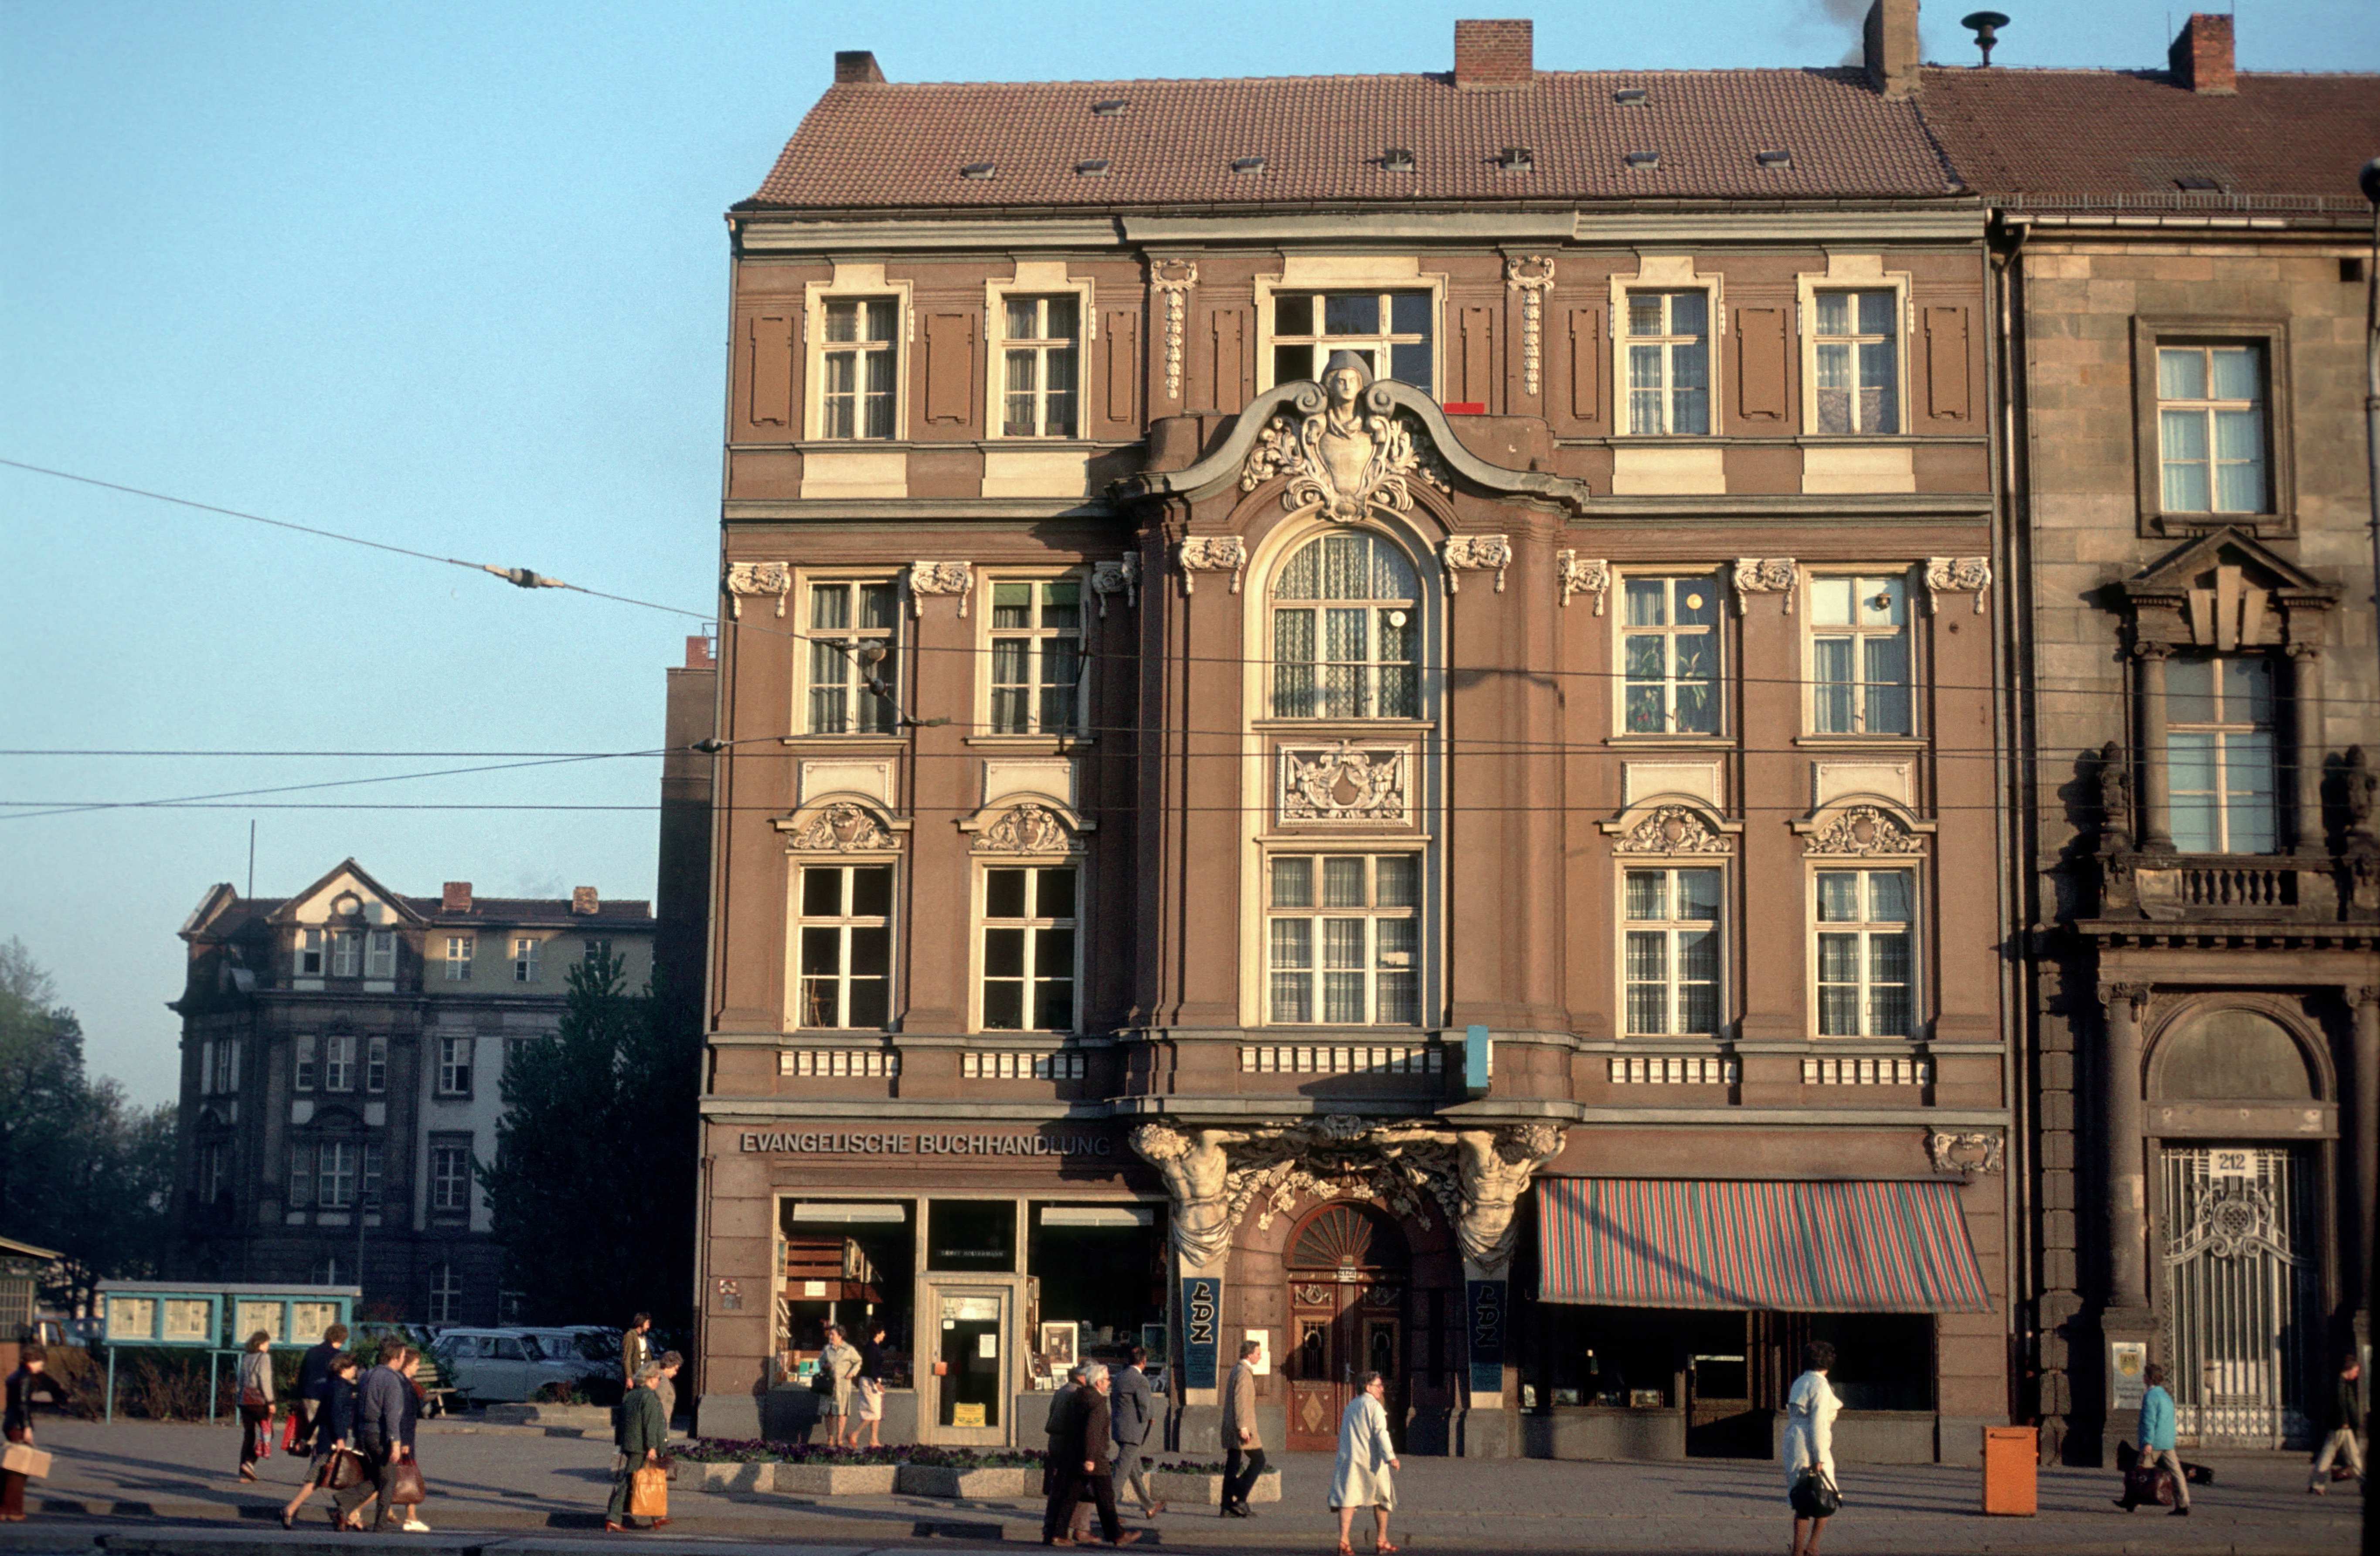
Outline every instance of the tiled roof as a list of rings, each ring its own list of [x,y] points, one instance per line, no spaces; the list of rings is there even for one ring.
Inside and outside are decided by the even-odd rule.
[[[405,896],[407,905],[425,918],[443,924],[484,921],[492,923],[554,923],[614,926],[651,926],[653,916],[650,901],[628,899],[600,899],[597,913],[575,914],[570,899],[512,899],[474,895],[469,910],[459,912],[443,909],[441,897]]]
[[[1362,202],[1598,201],[1645,199],[1937,198],[1955,190],[1912,103],[1881,98],[1855,69],[1538,73],[1525,90],[1459,91],[1444,74],[1045,83],[834,84],[807,115],[747,209],[1084,208],[1100,210]],[[1415,152],[1414,172],[1389,172],[1380,161],[1391,146]],[[1503,171],[1496,164],[1507,147],[1530,152],[1529,171]],[[1658,152],[1658,166],[1632,170],[1628,152]],[[1762,167],[1757,152],[1790,151],[1790,166]],[[1234,160],[1261,157],[1263,172],[1233,173]],[[989,163],[990,177],[965,177],[962,168]],[[1105,176],[1081,175],[1077,164],[1104,162]],[[1094,114],[1093,104],[1121,100],[1122,113]],[[1627,88],[1644,91],[1641,103],[1614,101]]]
[[[2173,83],[2165,72],[1998,68],[1925,68],[1915,102],[1951,164],[1967,184],[1989,198],[2025,196],[2048,200],[2114,197],[2189,204],[2211,196],[2325,197],[2355,211],[2366,208],[2356,184],[2357,168],[2380,150],[2380,75],[2239,74],[2236,95],[2198,94]],[[2179,180],[2204,177],[2220,186],[2216,190],[2184,191]]]

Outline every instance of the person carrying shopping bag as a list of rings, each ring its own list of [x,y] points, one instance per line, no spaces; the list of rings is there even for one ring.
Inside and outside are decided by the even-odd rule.
[[[46,1371],[46,1352],[40,1344],[26,1344],[20,1349],[18,1368],[7,1376],[5,1385],[5,1415],[0,1415],[0,1436],[7,1446],[0,1451],[0,1522],[17,1522],[25,1520],[24,1493],[30,1479],[48,1473],[42,1465],[44,1458],[34,1446],[31,1411],[36,1394],[45,1398],[54,1408],[66,1403],[69,1396],[64,1386]]]
[[[283,1510],[281,1521],[285,1529],[294,1527],[296,1516],[316,1489],[328,1487],[338,1453],[354,1450],[357,1406],[356,1379],[360,1365],[358,1357],[344,1353],[333,1358],[310,1392],[311,1461],[307,1480]],[[333,1520],[334,1527],[339,1521],[334,1511]]]
[[[648,1361],[640,1368],[622,1403],[622,1429],[618,1441],[621,1457],[605,1515],[604,1529],[610,1533],[629,1530],[638,1475],[661,1469],[667,1428],[660,1397],[653,1387],[660,1375],[659,1364]],[[659,1527],[669,1522],[665,1513],[652,1516],[650,1527]]]
[[[1787,1423],[1782,1449],[1789,1501],[1794,1515],[1791,1556],[1817,1556],[1824,1524],[1840,1506],[1831,1450],[1831,1426],[1842,1404],[1828,1376],[1837,1357],[1832,1344],[1815,1341],[1803,1348],[1803,1373],[1791,1384],[1787,1402]]]
[[[237,1409],[242,1430],[238,1478],[251,1483],[258,1479],[254,1467],[259,1459],[269,1455],[271,1430],[275,1404],[269,1333],[260,1329],[249,1336],[236,1368]]]

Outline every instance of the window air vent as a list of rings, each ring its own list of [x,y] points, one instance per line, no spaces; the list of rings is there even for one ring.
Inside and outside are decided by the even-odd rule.
[[[963,165],[961,175],[965,178],[988,180],[995,177],[996,168],[992,162],[978,162]]]
[[[2174,180],[2178,188],[2183,191],[2202,193],[2220,193],[2223,187],[2217,179],[2204,176],[2184,176]]]
[[[1625,106],[1648,104],[1648,89],[1637,87],[1617,89],[1613,93],[1613,102],[1617,104]]]
[[[1755,164],[1760,169],[1770,170],[1790,168],[1793,164],[1790,149],[1779,148],[1756,151],[1755,156]]]
[[[1380,160],[1382,170],[1392,172],[1415,172],[1416,167],[1415,152],[1408,149],[1393,147],[1385,150]]]
[[[1261,174],[1267,170],[1267,159],[1262,155],[1236,158],[1230,164],[1232,172],[1235,174]]]
[[[1654,151],[1633,151],[1625,153],[1625,164],[1631,171],[1648,171],[1658,169],[1661,152]]]
[[[1495,164],[1500,171],[1509,172],[1530,171],[1534,169],[1534,156],[1531,149],[1524,147],[1505,147],[1495,160]]]
[[[1097,116],[1120,116],[1125,112],[1128,101],[1122,99],[1107,99],[1095,102],[1091,107],[1091,113]]]
[[[1103,177],[1109,175],[1111,164],[1106,159],[1088,159],[1076,162],[1075,169],[1077,176],[1088,177]]]

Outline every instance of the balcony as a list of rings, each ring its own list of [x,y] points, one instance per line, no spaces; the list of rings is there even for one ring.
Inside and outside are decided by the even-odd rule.
[[[2101,857],[2101,918],[2107,919],[2140,919],[2164,923],[2235,923],[2244,921],[2307,925],[2371,918],[2368,862],[2357,857],[2183,854],[2126,850]]]

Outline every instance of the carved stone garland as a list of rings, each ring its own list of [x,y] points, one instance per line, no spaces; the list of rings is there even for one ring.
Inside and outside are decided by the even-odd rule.
[[[726,569],[725,587],[730,598],[730,619],[740,619],[742,597],[773,596],[776,600],[775,616],[782,618],[785,613],[785,602],[792,584],[792,565],[783,562],[731,563]]]
[[[1810,836],[1804,849],[1808,854],[1836,857],[1864,857],[1912,856],[1923,852],[1924,839],[1902,826],[1891,814],[1876,806],[1855,805],[1847,808]]]
[[[1168,398],[1179,402],[1183,395],[1186,294],[1197,284],[1197,262],[1190,260],[1156,260],[1151,264],[1151,286],[1165,298],[1164,369]]]
[[[917,561],[912,564],[909,578],[914,614],[922,617],[923,599],[930,595],[952,595],[957,597],[959,616],[967,615],[968,598],[974,584],[973,565],[968,562]]]
[[[1614,851],[1621,854],[1661,856],[1701,855],[1724,855],[1733,851],[1728,836],[1713,832],[1702,815],[1689,806],[1672,804],[1658,806],[1621,837]]]
[[[1926,564],[1925,581],[1930,595],[1937,602],[1944,593],[1973,593],[1974,597],[1973,613],[1983,614],[1986,607],[1986,594],[1992,579],[1989,559],[1983,556],[1930,558]]]
[[[1599,617],[1605,614],[1606,597],[1611,579],[1609,560],[1582,557],[1576,550],[1565,549],[1555,553],[1561,605],[1566,607],[1574,593],[1585,592],[1593,595],[1594,614]]]
[[[1232,574],[1231,593],[1238,593],[1248,557],[1244,540],[1237,535],[1186,537],[1178,543],[1178,560],[1184,571],[1184,594],[1195,593],[1195,573],[1200,571],[1228,571]]]
[[[1744,558],[1737,560],[1732,571],[1732,582],[1739,616],[1745,613],[1749,594],[1775,592],[1783,594],[1783,606],[1786,614],[1792,614],[1794,588],[1798,580],[1798,567],[1793,558]]]
[[[1459,573],[1463,570],[1495,570],[1497,593],[1504,590],[1506,570],[1513,560],[1509,536],[1501,534],[1474,534],[1451,536],[1441,543],[1441,553],[1449,592],[1459,592]]]
[[[787,851],[798,853],[880,851],[895,848],[897,841],[866,808],[850,802],[837,801],[826,805],[808,823],[787,835]]]
[[[976,853],[1043,854],[1069,853],[1075,850],[1075,836],[1062,819],[1048,807],[1028,801],[1009,806],[998,821],[975,834],[970,850]]]
[[[1402,823],[1407,817],[1406,775],[1407,753],[1402,748],[1361,748],[1347,740],[1332,748],[1308,752],[1284,748],[1281,752],[1281,790],[1280,815],[1282,821],[1348,821]]]
[[[1119,560],[1096,562],[1091,577],[1091,589],[1099,602],[1099,614],[1102,619],[1106,616],[1109,598],[1120,592],[1124,596],[1128,607],[1136,606],[1136,589],[1139,577],[1139,561],[1137,556],[1127,554]]]
[[[1953,1171],[1970,1175],[1997,1173],[2002,1170],[2005,1138],[1997,1132],[1955,1132],[1936,1130],[1927,1136],[1928,1155],[1937,1171]]]
[[[1354,524],[1374,511],[1403,515],[1414,508],[1412,483],[1417,480],[1443,492],[1451,492],[1451,477],[1427,443],[1415,440],[1416,426],[1375,384],[1347,382],[1362,375],[1343,371],[1326,374],[1329,383],[1302,391],[1264,429],[1242,469],[1240,486],[1245,492],[1277,478],[1288,481],[1281,503],[1293,518],[1316,513],[1335,523]]]
[[[1543,353],[1542,330],[1543,298],[1554,283],[1555,262],[1551,256],[1532,255],[1506,260],[1505,273],[1508,289],[1521,292],[1523,308],[1522,329],[1524,387],[1525,395],[1535,396],[1540,393]]]

